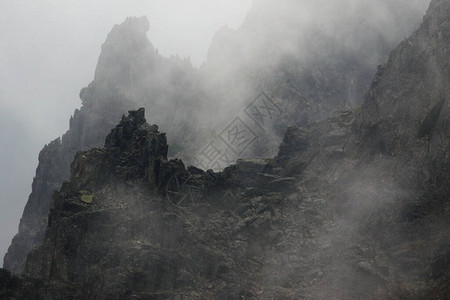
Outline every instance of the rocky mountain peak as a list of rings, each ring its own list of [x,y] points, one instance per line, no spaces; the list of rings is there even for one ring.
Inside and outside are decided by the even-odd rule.
[[[424,18],[425,23],[429,22],[433,22],[436,25],[442,24],[443,22],[448,21],[448,11],[450,8],[450,1],[446,0],[433,0],[430,4],[427,15]]]
[[[103,45],[95,73],[95,81],[106,82],[116,85],[126,84],[134,80],[148,68],[153,66],[158,58],[160,58],[153,46],[148,39],[146,35],[149,29],[149,22],[146,16],[141,17],[128,17],[124,22],[119,25],[115,25],[111,32],[108,35]]]
[[[110,149],[117,147],[123,148],[133,146],[132,142],[139,137],[143,137],[144,139],[151,138],[154,134],[158,133],[158,126],[156,125],[150,126],[146,121],[144,108],[141,108],[135,111],[129,111],[129,115],[127,116],[124,115],[118,126],[115,127],[107,137],[105,144],[105,148]],[[167,156],[167,153],[160,153],[165,157]]]
[[[100,148],[85,152],[79,152],[76,156],[71,168],[71,180],[76,181],[97,187],[99,185],[119,179],[132,180],[143,180],[148,183],[154,188],[158,181],[159,171],[162,162],[167,160],[168,145],[165,133],[158,132],[158,126],[147,124],[145,117],[145,108],[129,112],[128,116],[123,116],[119,124],[113,129],[106,139],[105,148]]]

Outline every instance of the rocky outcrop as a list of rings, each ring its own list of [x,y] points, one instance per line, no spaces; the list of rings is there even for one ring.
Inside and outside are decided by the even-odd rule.
[[[30,254],[26,271],[40,278],[56,278],[66,280],[77,277],[78,270],[72,266],[78,265],[81,269],[82,257],[87,253],[79,253],[80,257],[70,257],[65,254],[69,252],[74,253],[78,252],[78,245],[77,240],[83,240],[85,234],[94,234],[100,242],[100,225],[88,228],[88,224],[83,222],[94,222],[93,216],[98,215],[100,219],[96,218],[101,224],[108,216],[112,216],[131,203],[121,203],[125,199],[120,199],[121,189],[125,189],[134,184],[137,191],[144,189],[140,193],[158,191],[159,174],[164,173],[160,168],[167,160],[167,145],[165,135],[158,132],[157,127],[148,125],[145,120],[143,109],[129,113],[129,117],[124,117],[118,126],[107,136],[105,148],[99,148],[84,152],[79,152],[72,163],[70,181],[65,183],[59,191],[53,195],[49,219],[49,227],[44,244]],[[66,231],[77,218],[76,226],[78,229]],[[108,224],[102,224],[106,226],[114,226],[116,220]],[[53,244],[57,240],[61,241],[61,245]],[[154,192],[152,196],[157,197],[158,193]],[[48,258],[41,260],[43,254]],[[33,257],[40,257],[34,262]],[[136,200],[140,199],[136,192]],[[104,236],[106,240],[112,236]],[[89,228],[97,233],[90,232]],[[65,238],[70,236],[70,241]]]

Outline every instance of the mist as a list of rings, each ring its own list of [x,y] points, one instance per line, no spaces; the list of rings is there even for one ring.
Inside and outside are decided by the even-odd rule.
[[[450,0],[433,0],[428,12],[429,0],[306,0],[190,1],[101,1],[94,4],[84,1],[26,3],[9,1],[0,4],[0,62],[5,66],[0,73],[0,190],[0,256],[6,251],[1,279],[24,273],[30,277],[17,280],[41,279],[44,284],[81,287],[78,291],[32,286],[28,289],[60,295],[74,292],[88,299],[98,295],[157,296],[219,298],[356,299],[412,298],[435,293],[442,285],[448,287],[450,253],[446,233],[448,225],[449,148],[448,65],[449,22]],[[24,207],[18,233],[11,242]]]
[[[216,169],[215,165],[205,163],[198,158],[211,140],[221,144],[220,135],[233,120],[240,119],[253,131],[258,141],[243,149],[235,150],[229,163],[243,157],[272,157],[276,154],[286,127],[324,119],[337,109],[359,106],[379,64],[385,63],[391,49],[415,30],[419,24],[428,4],[429,0],[365,1],[286,1],[281,4],[274,0],[255,1],[251,10],[251,1],[213,1],[200,0],[185,2],[177,1],[67,1],[61,2],[37,1],[30,3],[4,0],[0,6],[0,62],[3,67],[0,74],[1,146],[1,211],[0,258],[16,232],[19,219],[29,193],[38,153],[42,146],[68,130],[69,118],[80,105],[79,92],[93,80],[102,44],[114,24],[122,23],[128,16],[147,16],[150,24],[147,36],[151,44],[141,51],[139,58],[162,57],[164,61],[152,69],[136,72],[137,82],[117,82],[121,92],[131,109],[141,106],[146,107],[149,122],[158,124],[174,146],[171,154],[184,160],[189,164]],[[263,91],[279,109],[279,115],[263,128],[245,112],[245,108]],[[300,99],[321,99],[316,103],[310,103],[293,112],[288,106]],[[292,103],[281,104],[282,94],[292,93]],[[322,74],[329,74],[336,82],[322,82]],[[340,72],[344,66],[348,66],[343,77]],[[352,69],[360,69],[362,73],[352,73]],[[123,57],[125,65],[132,64]],[[183,82],[180,88],[173,84]]]
[[[250,0],[240,1],[214,1],[196,0],[187,2],[178,0],[164,1],[157,0],[153,1],[16,1],[5,0],[0,3],[0,86],[0,167],[0,207],[0,257],[3,257],[17,229],[21,215],[31,189],[31,184],[37,164],[37,156],[42,147],[66,131],[69,125],[69,118],[75,109],[80,107],[79,91],[92,81],[103,41],[114,24],[121,23],[126,17],[147,15],[150,21],[149,38],[163,56],[178,55],[182,57],[189,57],[194,65],[200,65],[205,59],[211,40],[217,29],[227,24],[235,29],[241,24],[250,6]]]

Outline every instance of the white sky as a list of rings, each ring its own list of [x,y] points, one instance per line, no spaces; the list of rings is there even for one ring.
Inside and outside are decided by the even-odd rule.
[[[0,0],[0,266],[11,239],[16,232],[20,217],[31,189],[31,184],[37,162],[38,153],[44,144],[64,133],[68,128],[69,117],[80,104],[78,96],[80,89],[88,85],[92,80],[101,45],[114,24],[121,23],[128,16],[147,16],[150,22],[149,39],[164,57],[177,53],[180,57],[190,57],[194,65],[199,65],[204,60],[213,36],[218,29],[224,25],[228,25],[233,28],[238,28],[250,7],[252,0],[88,0]]]

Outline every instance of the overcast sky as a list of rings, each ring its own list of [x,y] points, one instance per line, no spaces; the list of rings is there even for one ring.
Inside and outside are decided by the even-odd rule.
[[[224,25],[228,25],[232,28],[238,28],[250,7],[251,0],[97,0],[32,0],[0,0],[0,264],[13,236],[17,231],[19,220],[31,189],[31,184],[37,164],[38,153],[44,144],[63,134],[68,128],[69,116],[81,105],[78,95],[81,88],[87,86],[92,80],[101,45],[114,24],[121,23],[128,16],[147,16],[150,22],[149,39],[164,57],[177,54],[181,57],[191,57],[193,64],[198,66],[204,60],[213,36],[218,29]]]

